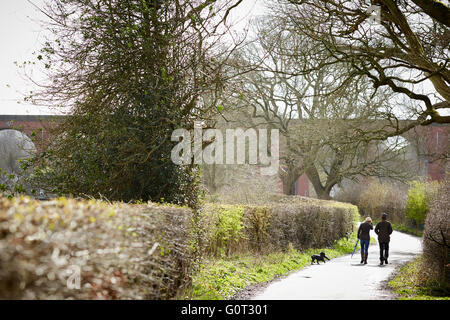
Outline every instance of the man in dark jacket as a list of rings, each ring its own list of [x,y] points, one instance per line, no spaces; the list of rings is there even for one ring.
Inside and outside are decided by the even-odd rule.
[[[368,249],[370,241],[370,232],[373,228],[372,221],[370,217],[367,217],[364,222],[360,224],[357,235],[361,245],[361,263],[367,264],[368,253]]]
[[[380,249],[380,265],[383,265],[383,262],[387,264],[388,264],[389,249],[390,235],[393,231],[391,224],[387,219],[387,214],[383,213],[381,219],[382,217],[382,221],[377,224],[375,228],[375,232],[378,236],[378,240]]]

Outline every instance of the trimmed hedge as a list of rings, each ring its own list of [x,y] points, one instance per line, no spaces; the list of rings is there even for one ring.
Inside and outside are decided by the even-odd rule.
[[[271,205],[272,216],[268,230],[268,235],[270,240],[269,244],[274,250],[287,248],[290,243],[298,250],[304,250],[310,248],[319,248],[332,245],[334,241],[343,237],[348,233],[353,231],[353,222],[356,216],[359,216],[357,207],[353,205],[331,201],[308,199],[294,196],[283,200],[278,204]]]
[[[356,206],[350,204],[292,196],[283,196],[278,198],[278,202],[262,205],[247,205],[205,204],[200,214],[199,227],[199,241],[203,254],[218,255],[250,252],[263,253],[286,250],[290,244],[297,250],[303,250],[309,248],[318,248],[332,245],[338,239],[353,231],[353,224],[355,217],[360,217]]]
[[[352,231],[354,218],[359,216],[355,206],[342,203],[291,196],[278,197],[277,202],[261,205],[231,205],[206,203],[195,215],[189,208],[149,203],[136,205],[92,200],[78,200],[63,198],[46,201],[37,201],[27,197],[9,199],[0,197],[0,299],[166,299],[177,298],[190,289],[196,260],[210,256],[229,256],[236,253],[252,253],[263,254],[288,250],[325,247]],[[77,277],[79,271],[79,284]]]
[[[191,284],[191,264],[193,260],[190,239],[192,213],[190,209],[152,204],[134,205],[119,203],[112,204],[100,201],[80,201],[64,198],[44,202],[36,201],[26,197],[8,199],[0,197],[0,299],[168,299],[177,297]],[[77,271],[80,277],[77,284]]]

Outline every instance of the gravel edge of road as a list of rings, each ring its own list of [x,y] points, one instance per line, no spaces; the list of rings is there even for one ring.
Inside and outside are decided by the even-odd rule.
[[[411,261],[406,261],[398,265],[396,265],[394,270],[390,276],[386,280],[382,281],[380,285],[380,289],[388,294],[393,298],[389,300],[396,300],[400,298],[400,295],[399,295],[395,293],[393,288],[389,286],[389,282],[395,278],[398,274],[400,269],[413,261],[414,260],[409,260]]]
[[[285,275],[279,276],[271,280],[264,282],[253,284],[250,285],[241,290],[236,293],[231,297],[227,300],[249,300],[265,289],[267,287],[274,282],[279,281],[286,277],[293,272],[296,272],[302,269],[297,269],[299,270],[294,270],[287,275]]]

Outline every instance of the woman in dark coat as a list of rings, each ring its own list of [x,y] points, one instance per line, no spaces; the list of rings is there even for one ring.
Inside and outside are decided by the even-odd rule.
[[[373,229],[372,220],[370,217],[367,217],[364,222],[360,224],[358,231],[358,239],[360,240],[361,248],[361,263],[367,264],[368,253],[368,249],[370,241],[370,230],[372,230]]]

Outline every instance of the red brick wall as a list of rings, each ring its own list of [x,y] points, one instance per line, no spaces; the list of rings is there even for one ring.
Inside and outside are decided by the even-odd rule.
[[[50,136],[49,130],[57,125],[56,118],[49,116],[41,116],[19,115],[0,115],[0,129],[14,129],[19,130],[23,132],[32,139],[35,144],[38,151],[42,149],[42,146],[46,144]],[[33,131],[35,134],[33,137]]]
[[[444,157],[450,146],[449,137],[450,126],[444,125],[429,125],[426,131],[426,151],[429,155],[428,156],[428,177],[434,180],[442,181],[445,177],[446,165],[446,160]]]
[[[296,194],[302,196],[309,197],[309,180],[305,173],[303,174],[298,178],[297,183]]]

